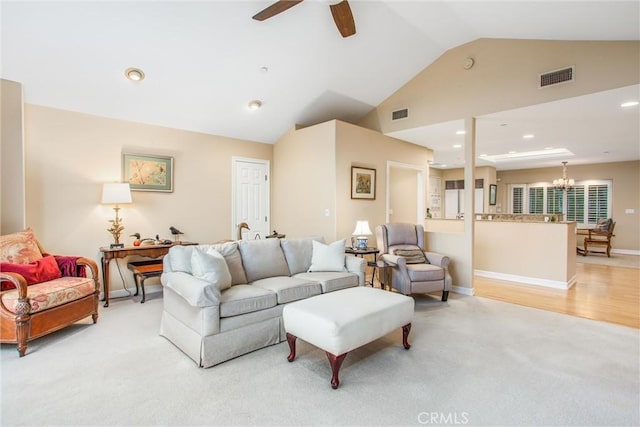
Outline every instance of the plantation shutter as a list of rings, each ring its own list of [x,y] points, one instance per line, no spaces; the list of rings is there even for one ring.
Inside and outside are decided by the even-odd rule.
[[[523,213],[524,209],[524,187],[520,187],[514,186],[512,189],[512,202],[511,206],[513,214],[519,214]]]
[[[559,214],[563,213],[563,191],[552,187],[547,187],[547,214]]]
[[[578,223],[585,223],[585,187],[581,185],[580,186],[576,186],[567,192],[568,206],[566,217],[566,221],[574,221]]]
[[[588,223],[593,224],[597,223],[598,219],[604,218],[605,219],[609,218],[608,202],[609,196],[609,186],[605,184],[598,185],[588,185]]]
[[[529,197],[528,214],[544,214],[544,187],[529,187]]]

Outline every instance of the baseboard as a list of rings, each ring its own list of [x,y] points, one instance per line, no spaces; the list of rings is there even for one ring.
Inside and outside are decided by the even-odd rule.
[[[523,276],[502,273],[480,270],[475,270],[474,274],[478,276],[493,279],[502,280],[526,284],[548,287],[558,289],[567,290],[576,283],[576,276],[574,276],[566,282]]]
[[[474,294],[474,290],[475,289],[466,287],[458,286],[452,286],[452,292],[469,296],[473,296]]]
[[[612,249],[611,252],[614,253],[627,255],[631,255],[640,256],[640,250],[620,249]]]

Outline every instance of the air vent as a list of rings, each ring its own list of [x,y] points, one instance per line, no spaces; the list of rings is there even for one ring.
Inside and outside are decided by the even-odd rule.
[[[539,79],[539,87],[541,88],[564,83],[570,82],[574,80],[574,65],[566,68],[558,70],[551,71],[546,73],[540,74]]]
[[[392,120],[396,120],[408,118],[408,108],[405,108],[400,110],[394,111],[392,113]]]

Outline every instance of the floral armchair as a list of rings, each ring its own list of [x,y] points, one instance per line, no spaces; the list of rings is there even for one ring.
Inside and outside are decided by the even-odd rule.
[[[20,357],[25,355],[28,341],[32,340],[65,327],[91,315],[94,324],[98,318],[99,283],[97,264],[92,260],[80,257],[55,256],[46,253],[40,245],[31,229],[8,235],[0,236],[0,343],[15,343]],[[87,278],[87,268],[91,274]]]

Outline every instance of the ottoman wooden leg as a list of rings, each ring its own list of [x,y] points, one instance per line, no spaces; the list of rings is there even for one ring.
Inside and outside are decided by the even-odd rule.
[[[404,348],[408,350],[411,346],[408,342],[408,336],[410,332],[411,328],[411,323],[408,324],[402,327],[403,333],[403,344]]]
[[[296,345],[295,345],[297,337],[289,333],[286,333],[287,342],[288,342],[290,349],[290,353],[287,359],[290,363],[291,362],[295,359],[296,353]]]
[[[337,389],[339,385],[339,378],[338,376],[341,365],[347,354],[347,353],[342,354],[338,356],[332,354],[328,352],[326,352],[328,358],[332,369],[332,373],[331,386],[333,389]]]

